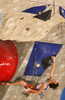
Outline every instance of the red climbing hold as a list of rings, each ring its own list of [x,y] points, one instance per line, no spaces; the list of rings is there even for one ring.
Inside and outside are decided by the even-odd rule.
[[[5,81],[9,81],[13,76],[16,70],[18,62],[18,57],[17,50],[13,42],[8,40],[9,41],[4,41],[0,40],[0,82]]]

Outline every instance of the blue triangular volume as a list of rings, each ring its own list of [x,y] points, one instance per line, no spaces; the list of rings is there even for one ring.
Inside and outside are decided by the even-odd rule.
[[[61,17],[62,15],[65,19],[65,9],[63,9],[60,5],[59,9]]]
[[[41,13],[49,6],[51,5],[45,5],[43,6],[38,6],[32,7],[21,12],[23,12],[35,14],[39,14],[39,11]]]
[[[61,100],[65,100],[65,88],[64,88],[61,94],[60,99]]]
[[[41,60],[44,58],[49,57],[55,55],[57,55],[62,46],[61,44],[45,43],[46,42],[35,42],[35,44],[34,44],[32,52],[29,60],[28,64],[24,73],[24,75],[33,76],[41,76],[44,71],[45,71],[44,68],[44,67]],[[35,55],[36,57],[36,63],[40,65],[37,67],[35,65]]]

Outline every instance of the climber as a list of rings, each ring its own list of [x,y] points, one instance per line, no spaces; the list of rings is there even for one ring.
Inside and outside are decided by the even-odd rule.
[[[51,68],[50,74],[49,78],[45,81],[41,83],[36,86],[32,86],[24,81],[23,80],[12,83],[8,82],[2,82],[2,84],[5,83],[7,85],[21,85],[26,88],[25,91],[29,91],[27,92],[38,94],[36,93],[40,94],[43,90],[47,90],[48,87],[52,88],[54,90],[55,88],[56,90],[59,84],[54,78],[53,80],[53,75],[55,64],[55,58],[56,57],[52,56],[52,60],[53,62]],[[31,89],[31,87],[32,87],[32,88]]]

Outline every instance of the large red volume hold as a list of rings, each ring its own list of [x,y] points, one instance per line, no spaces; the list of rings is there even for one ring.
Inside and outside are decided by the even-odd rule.
[[[9,81],[13,76],[16,70],[18,62],[18,57],[17,50],[13,42],[8,40],[9,41],[4,41],[0,40],[0,82],[5,81]]]

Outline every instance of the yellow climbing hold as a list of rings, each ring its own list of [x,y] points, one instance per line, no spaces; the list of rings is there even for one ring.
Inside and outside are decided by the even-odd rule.
[[[39,12],[39,15],[41,15],[41,12]]]
[[[62,13],[64,13],[64,10],[62,10]]]
[[[59,20],[61,21],[65,20],[63,19],[63,18]]]
[[[48,8],[48,6],[45,7]]]
[[[36,67],[40,67],[40,64],[36,64]]]
[[[52,53],[55,54],[55,52]]]

